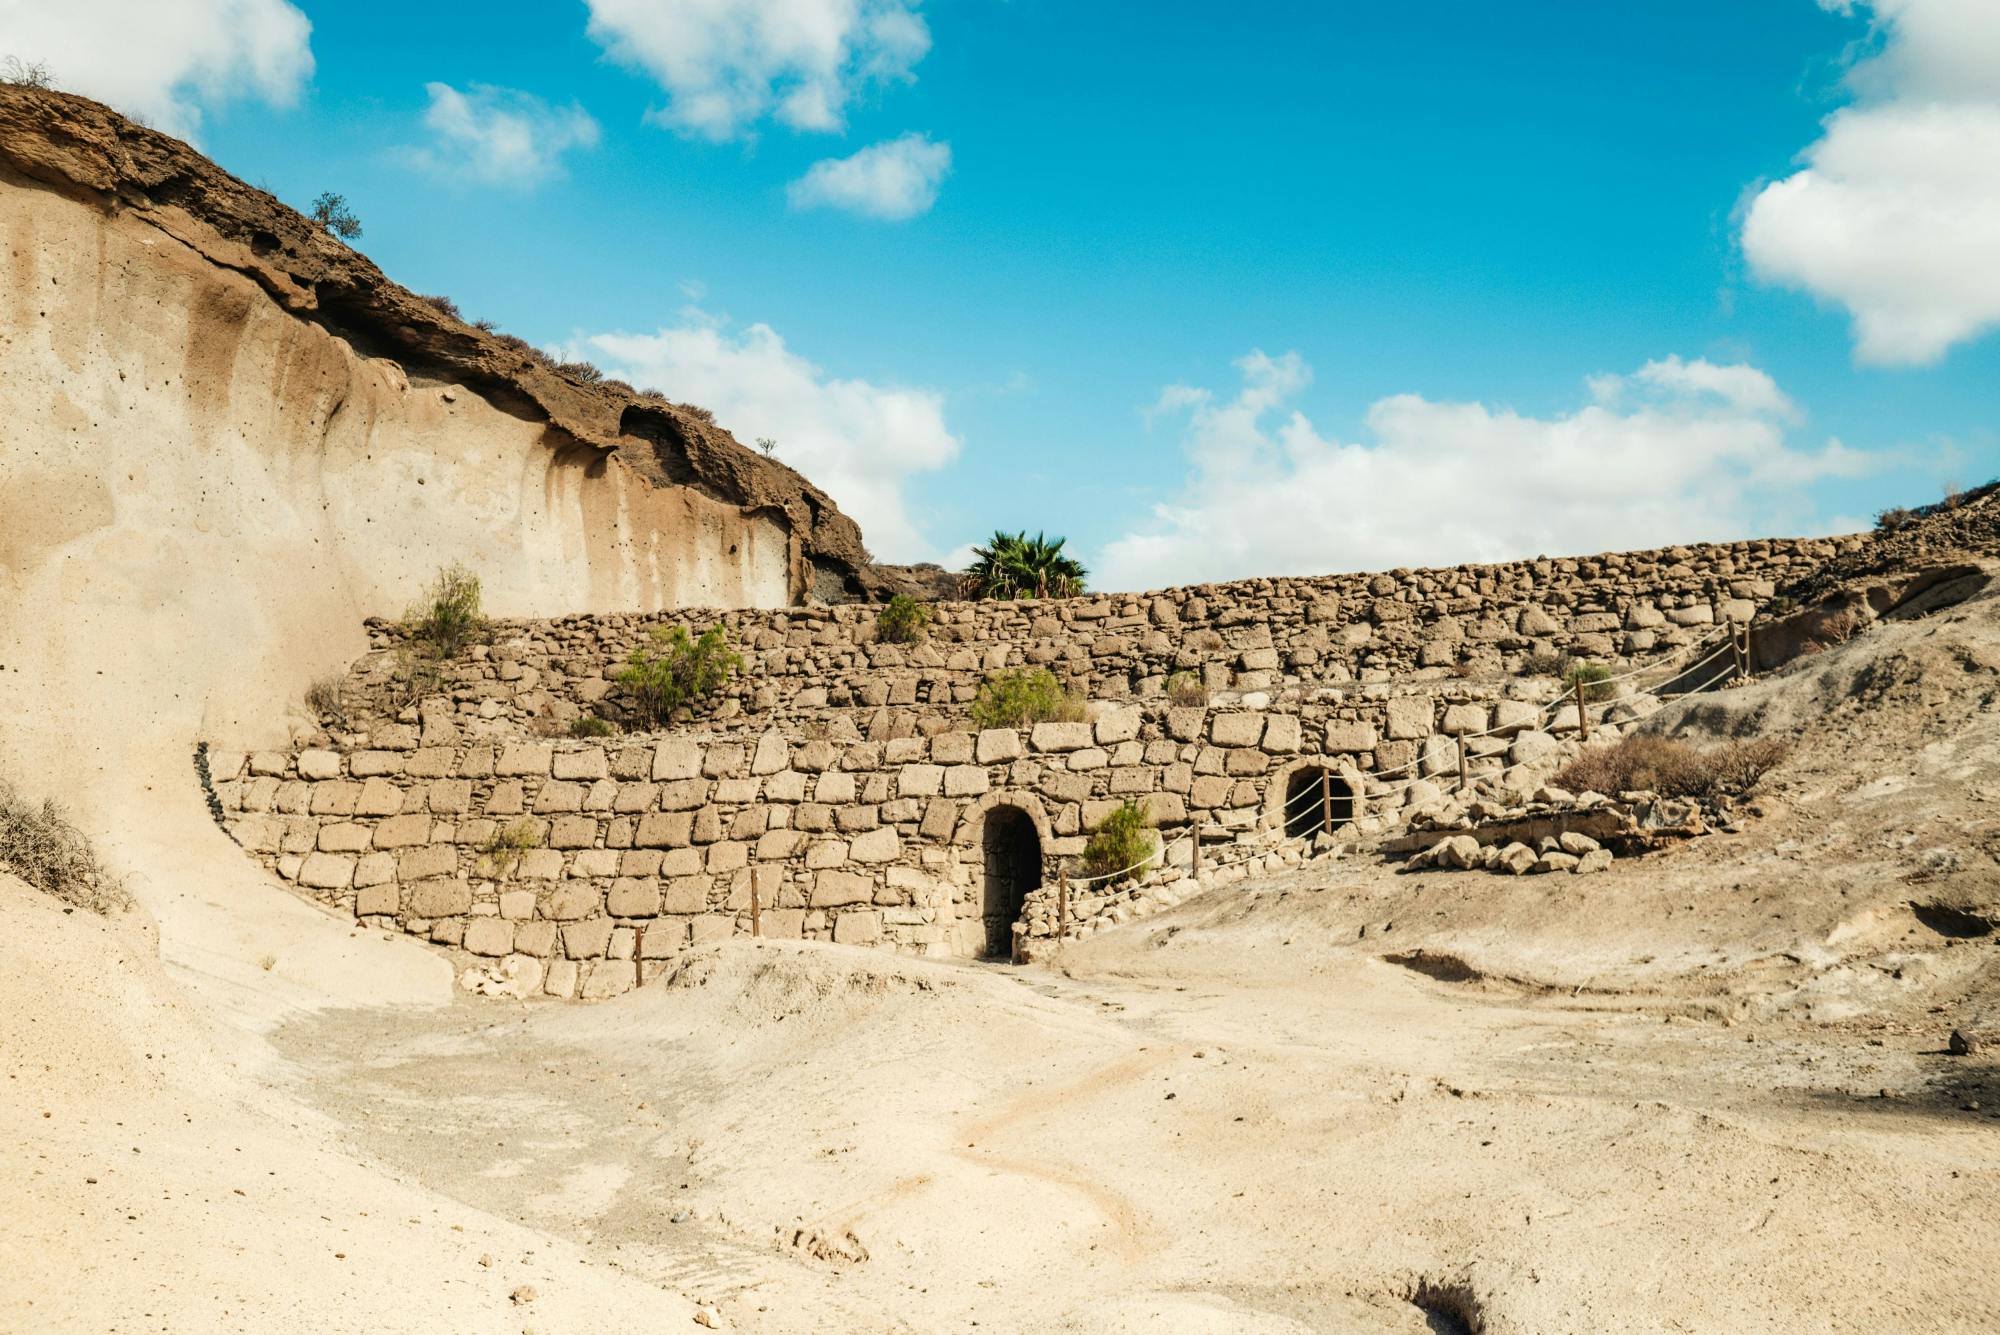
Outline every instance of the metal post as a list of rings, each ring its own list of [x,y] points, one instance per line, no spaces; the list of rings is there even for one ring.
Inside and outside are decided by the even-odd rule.
[[[1458,790],[1461,794],[1468,789],[1468,766],[1466,738],[1464,732],[1456,734],[1458,757]]]

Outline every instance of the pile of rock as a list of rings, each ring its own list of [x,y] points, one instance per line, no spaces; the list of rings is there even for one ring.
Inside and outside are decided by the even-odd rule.
[[[1565,872],[1584,876],[1609,869],[1614,859],[1612,852],[1589,835],[1568,830],[1558,835],[1543,835],[1532,845],[1518,841],[1483,844],[1471,834],[1451,835],[1410,858],[1405,865],[1405,870],[1483,870],[1514,875]]]
[[[1613,798],[1593,792],[1575,794],[1543,785],[1526,804],[1510,805],[1477,798],[1462,807],[1413,816],[1408,834],[1392,842],[1386,852],[1410,851],[1404,871],[1478,869],[1517,875],[1556,872],[1591,874],[1609,868],[1616,854],[1636,855],[1673,840],[1736,828],[1726,802],[1667,797],[1649,792],[1624,792]]]

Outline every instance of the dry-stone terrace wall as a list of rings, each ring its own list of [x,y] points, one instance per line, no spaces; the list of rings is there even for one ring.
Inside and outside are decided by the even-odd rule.
[[[1008,667],[1046,666],[1090,699],[1158,699],[1174,671],[1197,673],[1211,690],[1282,693],[1341,683],[1503,678],[1534,651],[1603,660],[1645,659],[1699,639],[1721,620],[1745,620],[1780,588],[1862,539],[1759,541],[1431,570],[1276,579],[1040,602],[939,603],[924,644],[876,643],[874,607],[850,605],[772,611],[690,612],[676,616],[592,616],[510,626],[501,640],[504,694],[494,707],[555,729],[581,713],[619,713],[611,676],[656,624],[727,625],[748,666],[722,711],[809,719],[831,709],[925,709],[959,717],[987,674]],[[376,647],[386,651],[397,639],[392,626],[375,626]]]
[[[1243,849],[1271,859],[1299,802],[1360,840],[1439,800],[1439,783],[1456,780],[1462,734],[1475,776],[1560,760],[1569,716],[1544,712],[1553,683],[1511,675],[1520,657],[1536,649],[1640,664],[1680,656],[1839,548],[1831,542],[1768,542],[1458,570],[1287,580],[1026,604],[943,604],[921,645],[876,644],[871,607],[688,616],[697,627],[725,619],[748,660],[741,683],[701,721],[666,733],[576,740],[569,725],[584,713],[618,714],[612,674],[656,619],[612,616],[501,625],[411,703],[392,691],[398,632],[375,625],[375,650],[352,671],[343,717],[323,716],[287,752],[209,753],[216,794],[232,835],[301,891],[369,925],[426,936],[503,990],[597,998],[641,984],[690,943],[752,931],[955,955],[1005,951],[1014,922],[1043,937],[1056,925],[1056,869],[1081,851],[1089,828],[1125,799],[1143,801],[1171,847],[1164,879],[1188,874],[1199,829],[1210,868]],[[1088,721],[975,731],[965,706],[993,670],[1046,664],[1092,698]],[[1094,887],[1071,896],[1070,921],[1117,913],[1133,892]],[[1208,706],[1171,707],[1161,691],[1173,671],[1195,672],[1210,689]]]
[[[1482,731],[1494,719],[1516,718],[1518,730],[1477,741],[1486,767],[1537,743],[1535,706],[1515,701],[1446,704],[1415,695],[1318,702],[1301,711],[1097,705],[1088,721],[864,741],[724,724],[688,734],[598,741],[468,737],[480,721],[437,698],[400,722],[282,752],[208,753],[228,831],[298,889],[368,924],[417,934],[480,959],[502,960],[552,995],[607,995],[633,985],[688,944],[751,930],[953,955],[1000,949],[1015,918],[1047,919],[1057,861],[1081,852],[1088,829],[1126,799],[1141,800],[1166,834],[1202,825],[1215,862],[1225,849],[1268,840],[1295,775],[1335,770],[1349,830],[1381,828],[1382,816],[1366,815],[1367,769],[1400,755],[1450,770],[1457,753],[1437,727]],[[996,886],[985,826],[996,807],[1032,832],[1030,865],[1011,868],[1012,884]],[[1078,918],[1115,907],[1115,893],[1079,891],[1072,908]],[[1172,860],[1185,871],[1193,856],[1184,838]],[[998,944],[988,919],[1004,907]]]

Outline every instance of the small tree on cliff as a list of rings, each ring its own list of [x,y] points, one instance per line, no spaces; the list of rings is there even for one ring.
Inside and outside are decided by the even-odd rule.
[[[358,239],[362,234],[362,225],[357,216],[350,211],[343,196],[333,192],[322,192],[313,202],[310,216],[317,223],[333,234],[345,240]]]
[[[1083,593],[1087,569],[1079,562],[1063,553],[1066,538],[1050,540],[1041,532],[1031,538],[1024,532],[1013,534],[997,531],[987,546],[974,548],[975,563],[965,572],[965,583],[973,596],[1005,599],[1024,598],[1070,597]]]

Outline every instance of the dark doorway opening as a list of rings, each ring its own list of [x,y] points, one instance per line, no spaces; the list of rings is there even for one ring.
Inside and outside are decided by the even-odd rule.
[[[984,955],[989,958],[1011,958],[1013,946],[1012,928],[1022,915],[1025,898],[1042,884],[1042,850],[1032,818],[1020,808],[1002,805],[988,810],[983,824],[984,888],[983,897]]]
[[[1293,772],[1288,781],[1285,796],[1285,833],[1290,838],[1306,837],[1323,831],[1337,829],[1351,821],[1354,815],[1355,795],[1347,780],[1322,767],[1307,767]]]

